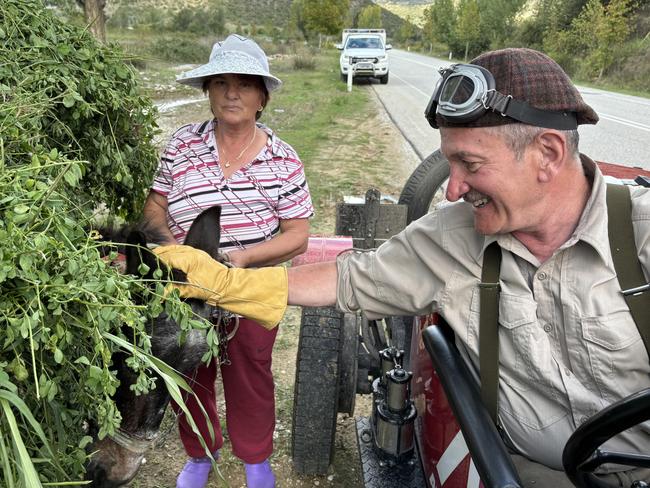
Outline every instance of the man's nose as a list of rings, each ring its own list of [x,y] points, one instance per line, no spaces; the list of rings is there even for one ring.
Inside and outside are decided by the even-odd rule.
[[[446,193],[446,199],[451,202],[455,202],[461,198],[469,191],[470,187],[465,181],[465,171],[458,165],[450,164],[450,173]]]

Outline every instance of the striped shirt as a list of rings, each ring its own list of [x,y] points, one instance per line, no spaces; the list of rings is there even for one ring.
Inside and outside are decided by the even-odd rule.
[[[242,249],[270,239],[280,231],[280,220],[307,218],[313,216],[313,207],[302,163],[292,147],[280,139],[268,128],[261,124],[256,124],[270,136],[265,146],[253,160],[226,179],[220,166],[214,131],[216,121],[207,121],[202,123],[183,126],[173,134],[161,157],[151,190],[167,197],[168,203],[167,223],[173,235],[179,242],[183,242],[192,223],[202,211],[215,205],[221,205],[221,227],[220,248],[224,250],[236,248]]]

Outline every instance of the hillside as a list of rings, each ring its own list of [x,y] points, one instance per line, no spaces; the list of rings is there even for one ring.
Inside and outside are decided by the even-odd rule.
[[[258,28],[262,27],[273,26],[277,29],[285,29],[289,23],[292,0],[248,0],[244,2],[240,0],[138,0],[137,4],[129,0],[116,0],[107,2],[107,10],[109,18],[119,9],[129,9],[133,15],[151,16],[154,11],[158,16],[177,12],[185,8],[204,10],[223,5],[225,20],[230,29],[235,29],[239,26],[254,26]],[[392,0],[388,8],[382,5],[382,21],[389,38],[394,39],[405,21],[406,17],[410,15],[415,23],[419,26],[418,18],[422,16],[410,11],[417,12],[424,9],[424,5],[416,5],[417,0],[411,0],[411,7],[403,0],[399,1]],[[370,0],[350,0],[350,18],[356,20],[362,8],[366,6],[381,3]]]
[[[395,0],[378,0],[374,2],[379,5],[384,9],[394,14],[403,19],[409,19],[416,25],[421,28],[424,26],[424,10],[431,5],[430,1],[421,2],[423,1]]]

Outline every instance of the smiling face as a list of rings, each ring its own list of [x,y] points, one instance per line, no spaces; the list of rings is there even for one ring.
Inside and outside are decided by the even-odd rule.
[[[449,201],[456,201],[462,198],[473,207],[475,230],[481,234],[488,235],[515,232],[534,233],[543,222],[544,196],[539,178],[539,154],[531,144],[519,159],[502,137],[489,128],[456,128],[442,127],[441,132],[441,149],[449,161],[450,173],[446,196]]]
[[[212,111],[219,123],[232,126],[255,123],[258,108],[265,106],[266,98],[262,79],[258,76],[231,74],[223,74],[215,76],[208,80],[205,87],[208,93]]]

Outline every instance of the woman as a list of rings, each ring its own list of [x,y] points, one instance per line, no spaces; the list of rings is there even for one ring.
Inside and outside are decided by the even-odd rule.
[[[269,73],[267,56],[253,40],[231,34],[226,40],[215,43],[208,63],[181,75],[177,81],[203,90],[208,95],[214,120],[183,126],[173,135],[162,156],[144,211],[145,217],[168,237],[168,243],[182,243],[191,224],[201,211],[214,205],[221,205],[221,250],[227,253],[231,263],[240,267],[263,266],[281,263],[306,250],[309,230],[308,218],[314,213],[301,162],[292,147],[282,141],[268,127],[256,122],[269,101],[269,93],[280,86],[281,81]],[[271,369],[271,355],[277,329],[267,330],[252,320],[240,318],[238,330],[226,346],[227,359],[220,366],[226,404],[226,421],[234,455],[244,461],[248,488],[272,488],[275,481],[268,459],[272,452],[272,439],[275,423],[274,387]],[[206,411],[215,434],[212,440],[204,415],[193,396],[188,396],[185,401],[211,452],[217,455],[223,443],[216,407],[215,382],[218,366],[213,362],[198,369],[191,387]],[[189,458],[177,479],[177,488],[200,488],[206,486],[211,464],[199,439],[193,432],[184,415],[179,413],[179,433]]]

